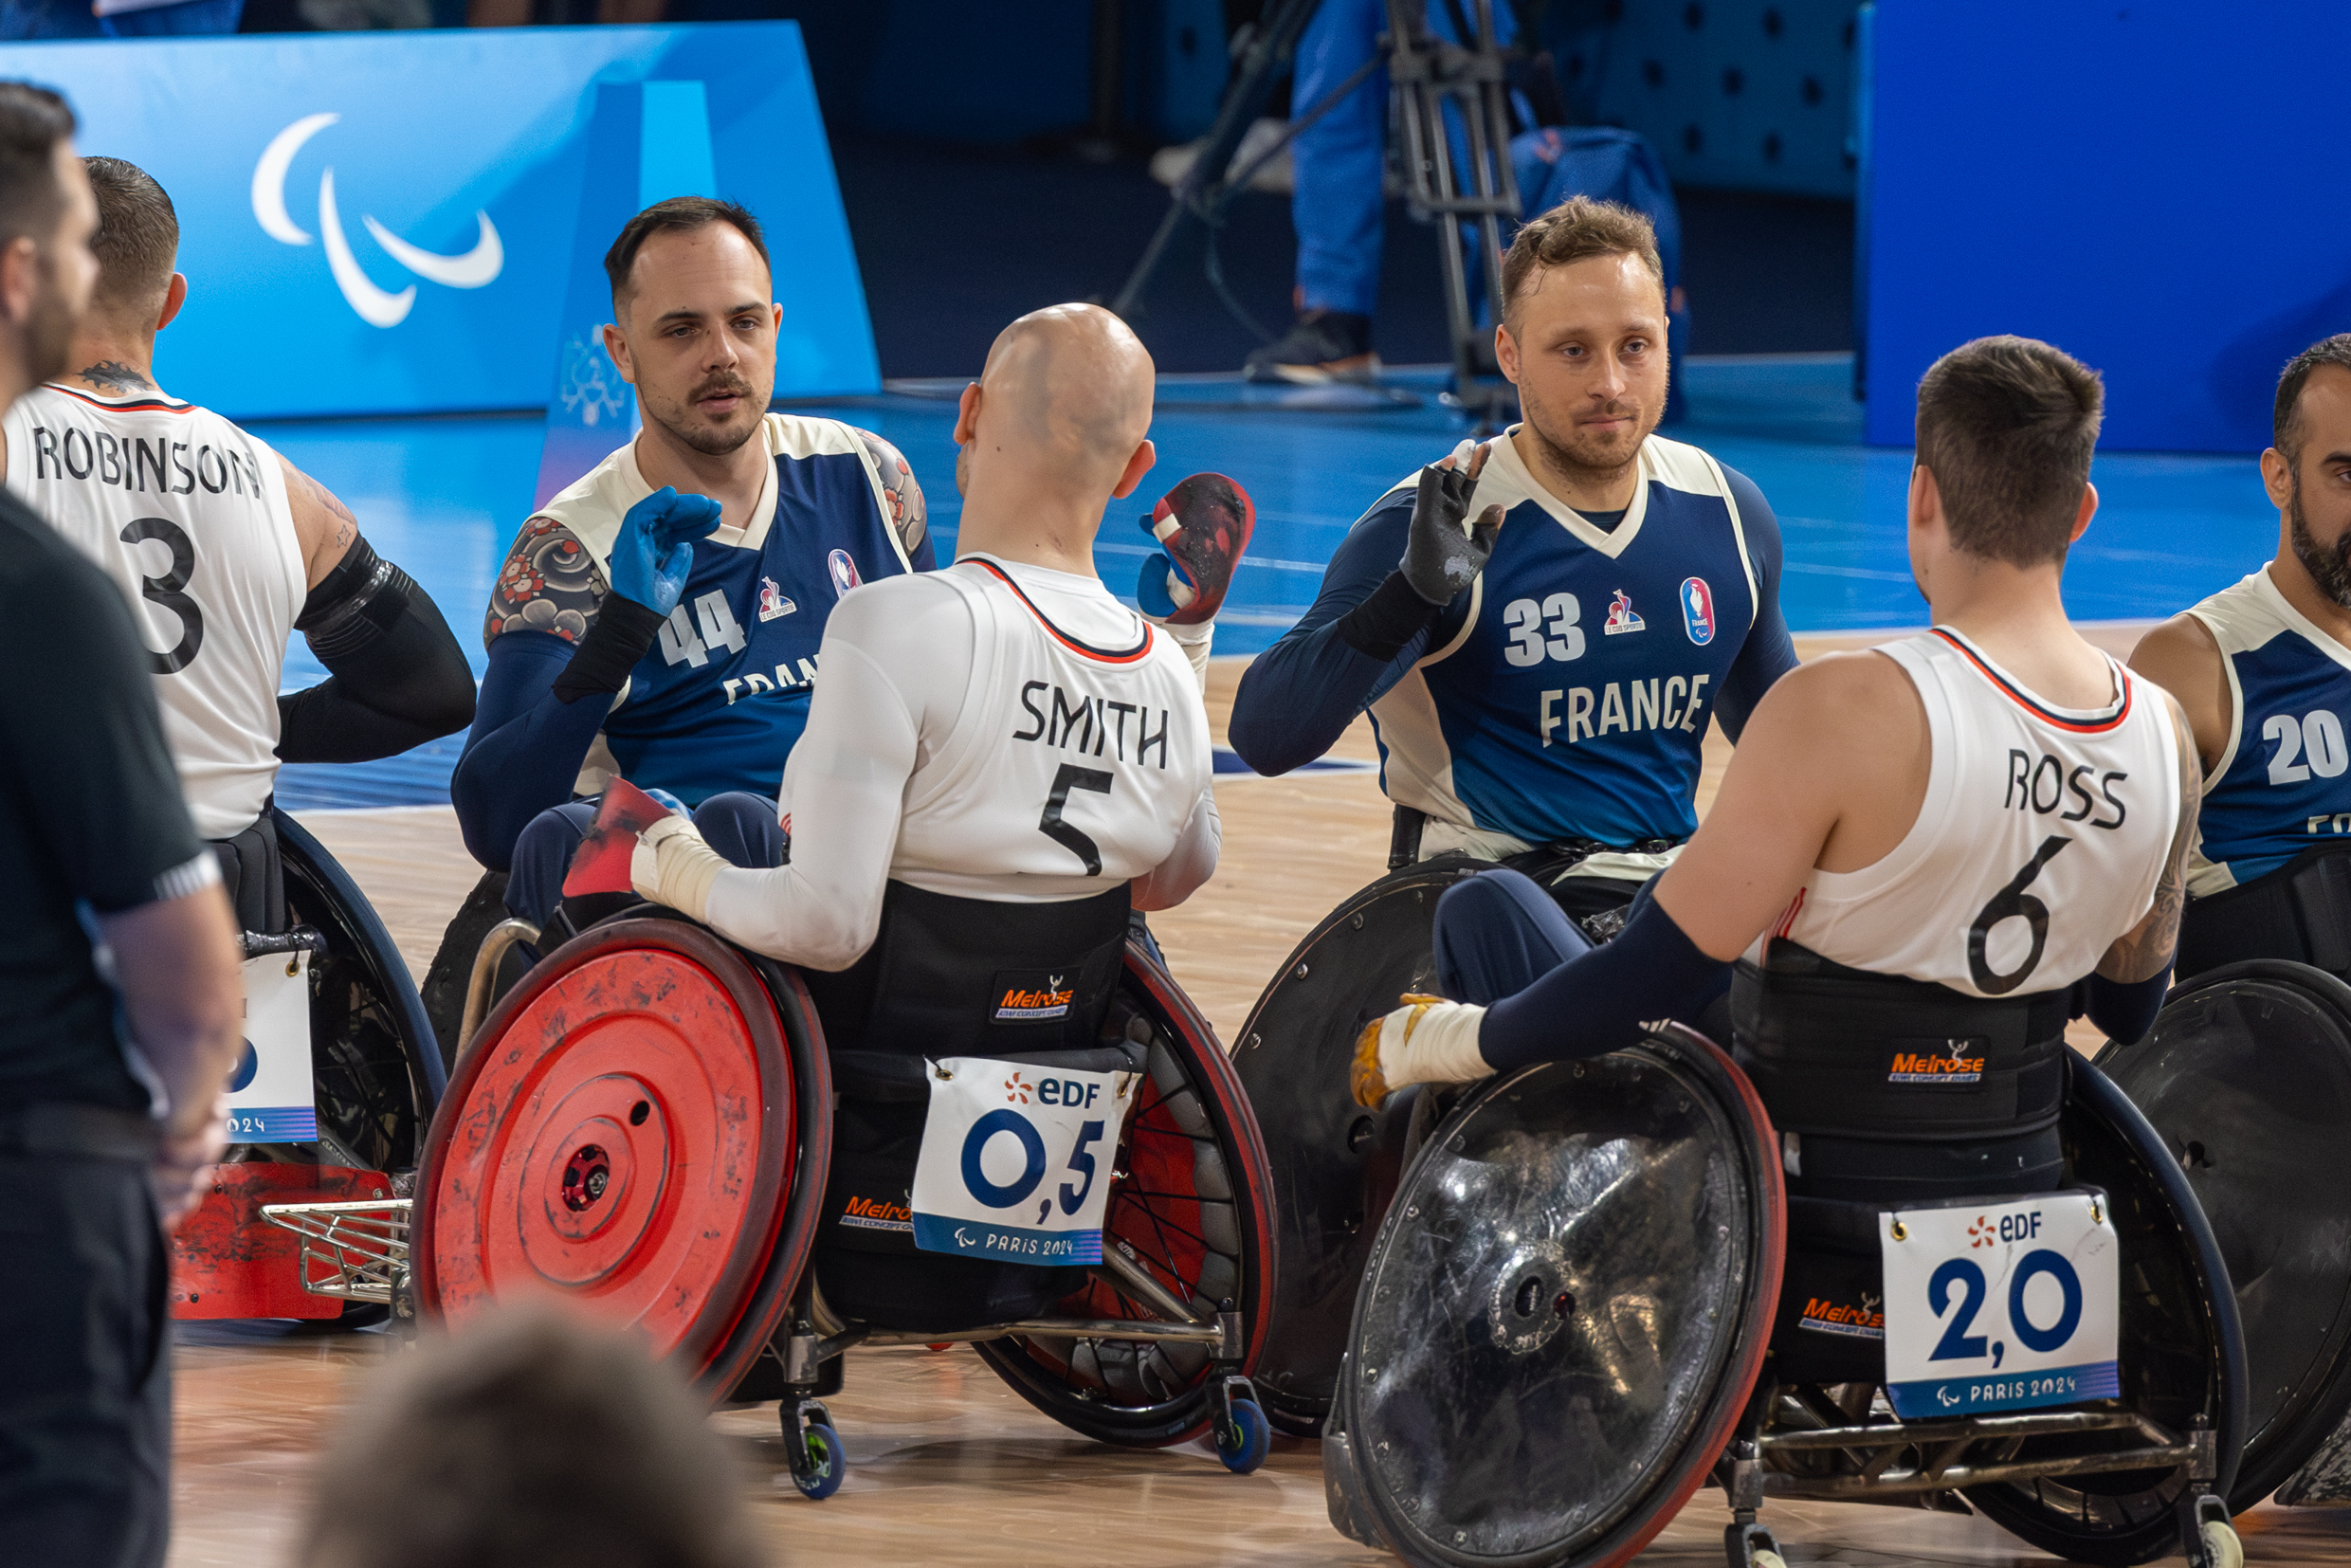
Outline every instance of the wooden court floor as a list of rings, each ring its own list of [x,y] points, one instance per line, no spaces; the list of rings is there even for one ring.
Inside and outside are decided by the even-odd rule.
[[[746,1504],[778,1561],[923,1564],[1367,1564],[1389,1560],[1335,1534],[1325,1519],[1317,1446],[1278,1440],[1267,1467],[1248,1478],[1228,1475],[1203,1444],[1155,1452],[1116,1449],[1081,1439],[1017,1399],[966,1347],[935,1354],[916,1348],[851,1353],[846,1392],[829,1402],[852,1462],[843,1492],[822,1504],[800,1500],[788,1482],[774,1406],[724,1411],[712,1417],[741,1466]],[[301,1339],[270,1324],[181,1324],[177,1354],[174,1567],[278,1564],[300,1518],[311,1461],[396,1344],[379,1333]],[[1340,901],[1384,870],[1389,814],[1372,773],[1220,782],[1225,849],[1217,877],[1184,906],[1151,918],[1175,973],[1228,1042],[1288,949]],[[304,819],[362,884],[420,977],[445,923],[476,876],[446,807],[306,815]],[[1766,1510],[1793,1563],[1983,1565],[2050,1560],[1982,1522],[1886,1507],[1797,1504]],[[2351,1511],[2261,1507],[2240,1521],[2251,1562],[2351,1565]],[[1640,1559],[1645,1564],[1720,1564],[1726,1510],[1705,1490]],[[1220,741],[1241,661],[1218,661],[1211,683],[1211,719]],[[1718,732],[1710,743],[1702,811],[1729,754]],[[1333,755],[1372,758],[1369,727],[1358,724]],[[2141,628],[2097,628],[2096,641],[2124,654]],[[1876,638],[1799,638],[1805,656]]]

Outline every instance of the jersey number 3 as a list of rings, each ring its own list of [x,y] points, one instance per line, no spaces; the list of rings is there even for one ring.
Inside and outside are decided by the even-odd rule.
[[[181,625],[177,645],[166,652],[148,651],[153,674],[174,674],[192,663],[203,642],[204,627],[200,606],[185,592],[196,562],[192,544],[186,532],[172,520],[150,517],[132,520],[122,530],[118,538],[135,547],[150,539],[163,542],[170,551],[170,565],[164,575],[141,575],[141,596],[149,602],[172,612]]]
[[[1058,770],[1039,824],[1039,830],[1078,856],[1089,876],[1098,876],[1103,871],[1099,846],[1094,839],[1063,817],[1072,789],[1110,794],[1114,777],[1109,772],[1064,764]]]

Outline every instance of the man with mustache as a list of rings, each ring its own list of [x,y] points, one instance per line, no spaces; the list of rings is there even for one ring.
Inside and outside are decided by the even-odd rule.
[[[1758,699],[1795,660],[1777,601],[1781,548],[1775,518],[1755,484],[1696,447],[1656,437],[1668,389],[1665,277],[1649,220],[1621,206],[1575,198],[1522,228],[1504,264],[1498,361],[1520,390],[1525,419],[1503,438],[1455,455],[1388,490],[1339,545],[1312,610],[1244,675],[1230,722],[1233,748],[1259,773],[1282,774],[1318,757],[1368,707],[1383,752],[1383,785],[1399,811],[1398,849],[1417,857],[1453,848],[1485,858],[1581,856],[1551,891],[1576,917],[1621,905],[1692,831],[1704,735],[1717,712],[1734,739]]]
[[[769,412],[779,320],[761,227],[738,205],[685,196],[658,203],[629,220],[605,258],[615,311],[604,343],[643,410],[642,432],[527,520],[494,584],[484,628],[489,659],[475,720],[450,790],[468,848],[486,867],[511,871],[503,898],[511,911],[542,925],[556,903],[568,863],[595,811],[594,798],[613,775],[672,793],[691,807],[729,791],[773,799],[786,758],[805,725],[826,619],[840,596],[862,582],[934,567],[921,492],[904,460],[882,438],[834,420]],[[734,812],[705,827],[761,865],[781,851],[774,812]]]
[[[2295,959],[2342,973],[2351,931],[2351,903],[2331,892],[2328,862],[2351,853],[2351,754],[2344,726],[2351,721],[2351,333],[2318,341],[2290,360],[2280,376],[2273,408],[2273,446],[2259,457],[2263,483],[2281,520],[2273,560],[2145,635],[2130,664],[2177,696],[2190,720],[2206,775],[2177,969],[2183,978],[2228,962],[2256,957]]]

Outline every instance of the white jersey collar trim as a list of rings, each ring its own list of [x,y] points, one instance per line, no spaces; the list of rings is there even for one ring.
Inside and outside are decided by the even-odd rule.
[[[2305,615],[2285,596],[2270,574],[2274,561],[2257,570],[2249,579],[2256,583],[2255,591],[2288,629],[2296,632],[2340,666],[2351,671],[2351,649]]]
[[[1615,527],[1604,530],[1586,520],[1584,516],[1558,500],[1533,474],[1516,447],[1515,437],[1523,425],[1514,425],[1492,442],[1487,472],[1499,470],[1521,494],[1585,545],[1614,560],[1631,545],[1645,519],[1652,471],[1650,442],[1645,438],[1636,457],[1637,471],[1635,494]]]

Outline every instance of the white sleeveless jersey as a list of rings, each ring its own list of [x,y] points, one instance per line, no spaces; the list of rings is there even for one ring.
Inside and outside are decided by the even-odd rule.
[[[1932,755],[1929,784],[1917,819],[1897,848],[1871,866],[1847,874],[1813,870],[1779,922],[1748,955],[1759,959],[1764,942],[1781,937],[1850,968],[1934,982],[1976,997],[2064,989],[2091,973],[2113,942],[2145,917],[2175,839],[2180,806],[2179,754],[2169,708],[2159,689],[2109,660],[2119,699],[2098,711],[2066,710],[2044,704],[1956,633],[1940,629],[1878,648],[1909,674],[1927,713]]]
[[[1117,647],[1090,647],[1055,627],[1003,568],[981,557],[968,557],[924,579],[952,586],[964,600],[975,623],[975,656],[957,720],[910,777],[890,876],[938,893],[1014,900],[1079,897],[1150,872],[1171,854],[1213,773],[1211,742],[1196,680],[1181,648],[1159,629],[1134,615],[1132,637]]]
[[[197,832],[210,840],[231,836],[256,820],[272,790],[278,766],[279,692],[285,647],[307,590],[279,460],[267,446],[210,410],[155,393],[111,399],[48,384],[18,400],[0,422],[7,442],[7,486],[116,579],[144,631],[167,738]]]

